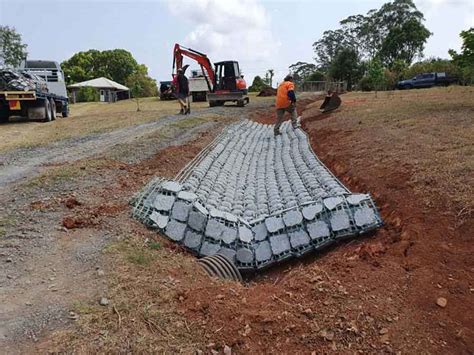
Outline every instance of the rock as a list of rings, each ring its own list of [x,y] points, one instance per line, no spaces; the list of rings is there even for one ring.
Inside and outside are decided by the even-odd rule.
[[[12,258],[8,258],[7,257],[6,262],[9,263],[13,262]]]
[[[382,335],[386,334],[388,333],[388,329],[386,328],[382,328],[381,330],[380,328],[379,334]]]
[[[447,304],[447,299],[443,297],[439,297],[436,302],[437,305],[442,308],[445,308]]]
[[[324,329],[318,334],[327,341],[332,341],[334,338],[334,332]]]
[[[105,272],[104,271],[99,269],[98,271],[97,269],[97,275],[100,276],[104,276],[105,274]]]
[[[107,306],[109,304],[109,300],[107,298],[103,297],[102,297],[99,302],[99,304],[103,306]]]
[[[225,355],[230,355],[232,354],[232,350],[229,346],[225,345],[223,351]]]

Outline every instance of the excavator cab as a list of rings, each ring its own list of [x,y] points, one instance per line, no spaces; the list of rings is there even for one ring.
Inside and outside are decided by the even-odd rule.
[[[221,62],[215,63],[216,83],[216,91],[228,91],[233,92],[246,90],[245,80],[242,86],[243,77],[240,72],[239,65],[237,61],[223,61]]]

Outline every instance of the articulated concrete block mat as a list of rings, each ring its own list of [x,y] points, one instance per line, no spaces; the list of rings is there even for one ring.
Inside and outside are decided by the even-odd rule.
[[[151,181],[134,199],[134,216],[150,227],[156,228],[172,240],[181,244],[199,256],[208,256],[219,252],[233,260],[240,269],[260,269],[288,258],[299,256],[311,251],[316,251],[340,238],[355,236],[379,227],[382,223],[380,216],[369,194],[353,194],[324,166],[311,149],[307,136],[301,128],[295,129],[287,122],[281,126],[281,135],[274,137],[272,125],[265,125],[246,120],[230,126],[202,151],[171,182],[158,178]]]

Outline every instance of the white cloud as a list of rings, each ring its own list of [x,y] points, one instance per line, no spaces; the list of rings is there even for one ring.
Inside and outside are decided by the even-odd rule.
[[[271,18],[264,6],[257,0],[168,0],[169,11],[178,19],[188,22],[192,28],[189,33],[181,40],[180,44],[208,54],[212,61],[227,60],[231,59],[239,61],[244,72],[251,74],[252,70],[246,70],[251,66],[259,62],[259,66],[271,64],[271,58],[276,54],[279,44],[275,39],[271,31]]]

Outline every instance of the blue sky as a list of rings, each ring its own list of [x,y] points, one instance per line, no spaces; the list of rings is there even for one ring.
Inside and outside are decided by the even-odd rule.
[[[60,61],[67,59],[77,52],[92,49],[103,49],[123,48],[129,50],[139,62],[148,66],[151,76],[158,80],[167,80],[171,72],[173,46],[176,42],[207,53],[212,61],[231,59],[238,60],[249,82],[257,75],[263,75],[267,69],[273,68],[279,81],[288,71],[288,66],[298,61],[312,61],[312,44],[325,30],[337,28],[340,20],[350,15],[361,13],[365,14],[369,9],[378,8],[386,1],[372,0],[355,1],[341,0],[326,1],[306,0],[295,1],[283,0],[272,1],[264,0],[112,0],[0,0],[0,24],[15,27],[28,45],[29,58],[34,59],[48,59]],[[460,32],[474,25],[474,0],[415,0],[416,5],[425,15],[425,24],[433,34],[426,45],[425,56],[448,57],[447,51],[451,48],[459,50],[461,43],[459,37]]]

